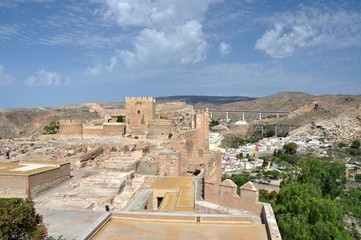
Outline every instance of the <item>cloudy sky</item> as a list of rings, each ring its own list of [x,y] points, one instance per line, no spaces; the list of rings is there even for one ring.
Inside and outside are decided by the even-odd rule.
[[[361,0],[302,1],[292,0],[93,0],[66,0],[62,1],[48,0],[0,0],[0,108],[37,107],[60,106],[67,104],[90,102],[123,102],[125,96],[213,95],[218,96],[249,96],[256,97],[269,95],[282,91],[301,91],[316,95],[327,94],[361,94]]]

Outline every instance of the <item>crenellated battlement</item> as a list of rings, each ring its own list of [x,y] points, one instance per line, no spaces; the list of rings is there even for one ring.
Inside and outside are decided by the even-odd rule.
[[[62,125],[83,125],[83,121],[82,120],[72,119],[61,119],[63,120],[59,120],[59,124]]]
[[[153,101],[155,103],[156,100],[152,97],[125,97],[126,102],[129,101],[145,101],[143,100],[149,101]]]

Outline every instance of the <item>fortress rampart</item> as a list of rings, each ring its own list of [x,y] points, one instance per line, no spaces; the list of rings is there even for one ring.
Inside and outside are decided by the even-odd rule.
[[[61,138],[76,137],[83,138],[91,137],[112,136],[121,136],[125,134],[126,128],[125,123],[119,123],[115,122],[115,123],[109,122],[111,123],[105,122],[100,125],[84,125],[83,121],[66,119],[59,121],[60,129],[59,133]]]

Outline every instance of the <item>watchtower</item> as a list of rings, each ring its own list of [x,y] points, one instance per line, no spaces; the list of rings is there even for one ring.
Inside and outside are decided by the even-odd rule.
[[[155,116],[155,100],[151,97],[126,97],[125,100],[126,121],[127,127],[127,132],[133,135],[138,136],[142,136],[140,135],[146,136],[148,133],[148,123],[153,120],[154,120]]]

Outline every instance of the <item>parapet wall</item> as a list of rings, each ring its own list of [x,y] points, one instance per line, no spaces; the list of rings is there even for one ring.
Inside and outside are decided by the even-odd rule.
[[[204,200],[218,205],[234,209],[239,209],[247,211],[260,215],[262,209],[262,205],[259,201],[259,194],[257,189],[253,186],[252,182],[249,182],[240,187],[240,195],[237,194],[237,186],[234,182],[229,179],[227,179],[221,182],[221,157],[219,151],[217,155],[213,155],[205,165],[204,192]]]
[[[259,201],[259,196],[258,191],[250,181],[244,185],[240,187],[240,195],[237,194],[237,185],[232,181],[228,179],[221,183],[219,190],[219,197],[218,204],[222,206],[235,209],[239,209],[251,212],[256,214],[260,216],[262,209],[263,205]]]
[[[152,222],[165,222],[197,224],[197,223],[234,224],[250,224],[250,219],[246,217],[224,214],[215,215],[205,214],[185,214],[179,213],[175,214],[167,213],[131,212],[117,212],[115,213],[106,213],[100,218],[91,226],[87,229],[79,239],[89,240],[92,239],[96,239],[96,237],[110,221],[123,220],[127,220],[134,221],[138,220]]]
[[[267,235],[269,240],[280,240],[282,239],[278,226],[272,207],[269,203],[263,203],[263,206],[261,215],[262,223],[264,223],[266,225]]]

